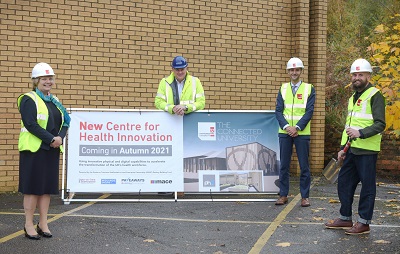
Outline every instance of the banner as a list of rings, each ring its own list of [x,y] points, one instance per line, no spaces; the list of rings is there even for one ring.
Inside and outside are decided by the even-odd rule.
[[[154,112],[148,111],[138,112],[71,112],[71,123],[68,133],[67,156],[67,188],[69,192],[96,192],[100,193],[129,192],[183,191],[183,156],[183,117],[172,115],[159,111]]]
[[[231,111],[233,112],[197,112],[184,117],[184,188],[185,192],[249,192],[253,193],[262,192],[278,192],[279,167],[278,162],[279,154],[278,123],[273,112]]]
[[[123,193],[140,192],[214,192],[235,193],[242,192],[257,193],[268,192],[277,193],[279,189],[277,184],[279,176],[279,157],[278,124],[275,118],[274,112],[258,111],[202,111],[183,116],[171,115],[161,111],[147,111],[137,112],[117,111],[94,112],[86,111],[72,111],[71,116],[71,125],[68,132],[67,155],[67,192]]]

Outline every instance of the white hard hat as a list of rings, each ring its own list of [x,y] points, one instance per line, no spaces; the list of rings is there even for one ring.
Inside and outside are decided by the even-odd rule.
[[[371,65],[367,60],[363,59],[356,59],[351,66],[351,68],[350,73],[359,72],[367,72],[372,73],[372,69]]]
[[[300,68],[304,69],[304,67],[303,62],[298,58],[294,57],[290,59],[287,63],[287,69],[286,67],[287,71],[289,69],[296,68]]]
[[[31,77],[32,79],[44,76],[48,76],[52,75],[53,76],[55,75],[53,70],[50,66],[49,64],[41,62],[42,63],[37,63],[32,70],[32,74]]]

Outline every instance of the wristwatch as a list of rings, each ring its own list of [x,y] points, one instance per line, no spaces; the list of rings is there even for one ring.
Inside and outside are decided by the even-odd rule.
[[[188,111],[188,107],[189,106],[185,105],[184,111]]]
[[[53,138],[50,143],[50,144],[54,142],[55,142],[55,138]]]

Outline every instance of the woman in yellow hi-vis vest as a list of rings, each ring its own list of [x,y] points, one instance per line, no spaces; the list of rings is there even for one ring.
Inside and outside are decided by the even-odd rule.
[[[181,56],[176,56],[171,63],[172,72],[169,76],[164,78],[160,81],[157,93],[155,99],[155,107],[168,113],[182,116],[198,110],[204,109],[205,105],[205,97],[204,90],[199,78],[190,75],[187,69],[188,64],[186,59]],[[181,192],[178,192],[178,197],[183,197],[185,193]],[[161,194],[168,194],[166,193],[158,193]]]
[[[372,219],[374,208],[374,204],[376,193],[376,165],[382,137],[381,132],[383,132],[386,126],[385,117],[385,98],[377,88],[373,87],[370,81],[372,70],[370,63],[364,59],[356,59],[350,68],[352,87],[356,92],[350,97],[348,104],[348,113],[346,121],[346,125],[342,135],[341,146],[342,150],[338,152],[338,160],[343,161],[343,165],[340,170],[338,177],[338,194],[341,205],[339,218],[325,223],[325,227],[331,229],[346,229],[345,234],[352,235],[367,234],[371,231],[369,225]],[[358,205],[358,217],[357,222],[353,224],[352,211],[352,207],[355,191],[359,182],[361,182],[361,188]],[[349,140],[351,143],[350,149],[344,152],[343,147]]]
[[[295,146],[301,172],[300,175],[300,193],[302,198],[301,203],[302,208],[310,206],[309,196],[311,177],[309,164],[310,128],[310,124],[314,109],[315,97],[315,90],[313,85],[303,82],[300,78],[302,72],[304,68],[303,62],[298,58],[291,58],[287,63],[287,70],[290,77],[290,83],[286,83],[282,85],[277,97],[275,115],[279,125],[280,164],[279,179],[280,188],[279,197],[275,204],[278,205],[285,205],[288,201],[290,165],[292,155],[293,143]]]
[[[31,78],[32,78],[33,90],[18,97],[18,106],[21,116],[21,128],[18,146],[20,152],[19,169],[19,190],[24,196],[23,204],[25,213],[25,222],[24,229],[26,237],[33,240],[38,240],[41,236],[49,238],[53,236],[48,228],[47,217],[50,202],[50,194],[58,194],[59,190],[59,164],[60,152],[62,149],[62,143],[70,123],[70,118],[66,110],[57,98],[50,93],[51,88],[55,85],[55,75],[53,69],[46,63],[38,63],[33,67]],[[34,218],[35,209],[38,208],[39,214],[39,220],[35,231]]]

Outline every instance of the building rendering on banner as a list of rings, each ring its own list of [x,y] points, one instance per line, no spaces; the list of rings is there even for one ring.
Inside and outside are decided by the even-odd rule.
[[[252,143],[230,147],[226,147],[226,156],[227,170],[232,170],[236,171],[241,170],[247,170],[251,171],[256,170],[262,170],[264,176],[269,175],[278,175],[278,168],[276,152],[256,142],[257,143]]]
[[[218,152],[214,151],[204,154],[184,158],[185,190],[192,191],[200,191],[205,190],[212,186],[222,192],[260,192],[265,191],[266,185],[266,181],[273,181],[279,175],[276,152],[257,142],[224,148],[226,151]],[[273,177],[274,179],[270,179],[267,177]]]
[[[205,154],[191,157],[184,158],[184,172],[189,172],[196,173],[200,170],[227,170],[226,164],[226,160],[225,151],[221,152],[217,152],[213,151],[214,152],[209,152]]]
[[[184,172],[196,173],[200,170],[231,170],[235,171],[240,170],[262,170],[264,175],[278,175],[278,168],[276,152],[256,142],[257,143],[252,143],[229,147],[227,147],[225,152],[217,152],[213,151],[205,154],[184,158]]]
[[[220,191],[223,192],[227,191],[230,192],[261,192],[263,184],[262,175],[257,172],[252,172],[238,173],[234,173],[220,174],[219,180],[220,182]]]

